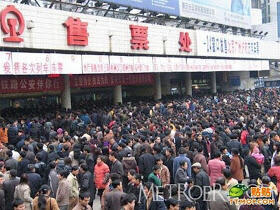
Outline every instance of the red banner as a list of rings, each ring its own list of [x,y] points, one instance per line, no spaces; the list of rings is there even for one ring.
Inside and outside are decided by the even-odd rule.
[[[96,74],[92,75],[73,75],[73,77],[71,77],[71,87],[74,88],[84,88],[113,86],[122,85],[126,86],[133,85],[143,85],[154,84],[154,75],[152,74],[99,74],[100,75]]]
[[[20,93],[25,92],[23,93],[36,92],[59,91],[61,91],[64,87],[64,83],[62,78],[57,78],[37,77],[18,77],[12,78],[0,77],[0,93]]]

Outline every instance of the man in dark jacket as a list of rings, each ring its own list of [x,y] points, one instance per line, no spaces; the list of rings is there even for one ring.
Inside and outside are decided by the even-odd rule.
[[[88,166],[90,172],[92,173],[94,169],[94,165],[95,163],[93,155],[91,152],[91,148],[89,146],[85,146],[83,150],[83,155],[86,157],[84,158]]]
[[[197,201],[199,204],[201,210],[207,209],[207,202],[205,201],[203,201],[204,195],[201,196],[201,193],[206,193],[208,192],[204,192],[203,188],[204,186],[208,187],[210,186],[210,182],[209,177],[202,169],[201,171],[201,164],[199,163],[194,163],[192,166],[192,168],[194,172],[194,185],[199,187],[194,187],[193,191],[192,193],[194,198],[199,198]]]
[[[138,210],[167,210],[166,206],[165,205],[164,200],[161,196],[157,196],[156,200],[154,200],[154,197],[153,192],[156,192],[156,189],[152,189],[154,186],[149,182],[148,182],[144,184],[144,190],[139,193],[141,193],[139,197],[140,201],[141,201],[139,206]],[[149,204],[147,206],[147,200],[150,200]]]
[[[88,203],[92,204],[92,203],[95,198],[95,189],[93,181],[93,177],[92,173],[88,170],[88,166],[85,164],[81,164],[80,167],[80,174],[79,178],[80,193],[90,193],[90,202]]]
[[[30,162],[26,157],[26,153],[25,151],[21,151],[20,154],[20,155],[22,159],[18,164],[18,167],[17,174],[19,178],[22,174],[27,172],[27,166]]]
[[[8,143],[13,145],[16,146],[17,142],[16,143],[18,132],[18,126],[17,128],[18,121],[14,121],[14,122],[8,130]]]
[[[264,145],[261,149],[261,151],[265,158],[264,165],[265,172],[267,172],[271,166],[272,153],[270,149],[270,144],[271,146],[270,139],[266,137],[263,138]]]
[[[143,174],[144,178],[144,181],[147,181],[148,179],[149,174],[153,171],[153,168],[155,164],[155,160],[154,156],[147,151],[146,146],[143,145],[143,147],[141,149],[142,152],[144,152],[139,158],[139,164],[138,162],[139,170],[140,174]]]
[[[27,173],[28,179],[28,184],[31,190],[31,197],[34,198],[36,194],[39,190],[42,184],[42,180],[41,176],[37,173],[35,173],[35,165],[33,164],[29,164],[28,167],[29,172]]]
[[[5,193],[5,199],[6,209],[9,210],[13,210],[12,203],[14,199],[14,194],[15,188],[19,183],[20,179],[16,177],[17,173],[17,171],[13,169],[11,169],[10,172],[10,179],[6,181],[4,181],[3,185],[3,189]]]
[[[14,159],[13,159],[12,155],[13,157],[13,152],[10,150],[8,150],[6,154],[7,154],[8,158],[5,162],[5,167],[8,168],[17,170],[18,161]]]
[[[43,143],[38,143],[37,146],[38,153],[36,154],[40,154],[41,158],[42,158],[42,162],[46,163],[47,164],[48,157],[48,153],[44,150],[43,149]]]
[[[117,154],[115,152],[111,152],[109,155],[109,159],[112,163],[110,172],[113,173],[119,174],[122,177],[124,174],[123,166],[121,162],[117,159]]]
[[[124,193],[122,191],[122,185],[120,180],[114,180],[112,183],[113,189],[112,191],[105,194],[104,199],[104,206],[106,210],[117,210],[121,209],[121,205],[120,203],[121,197]]]
[[[232,149],[236,148],[239,152],[240,154],[242,151],[242,147],[241,143],[237,140],[237,135],[233,134],[232,134],[231,138],[232,136],[232,138],[227,144],[228,149],[231,154],[232,150]]]
[[[175,184],[182,183],[186,183],[188,179],[187,172],[188,165],[187,162],[183,161],[181,163],[180,161],[180,166],[177,171],[175,175]]]
[[[246,165],[247,165],[249,173],[249,177],[251,181],[253,179],[258,180],[256,179],[261,178],[261,166],[256,160],[252,155],[251,157],[251,153],[248,149],[244,152],[245,156],[245,160],[244,158],[245,164]]]

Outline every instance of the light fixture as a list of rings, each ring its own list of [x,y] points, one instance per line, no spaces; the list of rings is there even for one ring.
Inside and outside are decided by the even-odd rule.
[[[104,4],[98,1],[95,3],[95,7],[100,7]]]

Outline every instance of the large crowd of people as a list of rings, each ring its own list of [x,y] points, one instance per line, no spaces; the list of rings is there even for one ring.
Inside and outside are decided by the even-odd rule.
[[[35,110],[8,109],[1,112],[0,139],[0,210],[59,210],[90,210],[95,199],[100,201],[102,210],[163,210],[167,209],[198,210],[217,209],[221,210],[234,209],[278,209],[278,193],[280,189],[280,104],[280,89],[258,89],[249,91],[239,91],[212,96],[167,98],[161,101],[141,101],[112,106],[105,103],[100,107],[91,101],[82,101],[74,110],[64,110],[54,106],[42,106]],[[235,205],[230,202],[229,193],[230,189],[240,183],[252,186],[265,186],[271,189],[271,197],[276,203],[269,205]],[[222,196],[215,198],[215,191],[219,191]],[[242,195],[246,198],[250,193],[250,186],[249,193]]]

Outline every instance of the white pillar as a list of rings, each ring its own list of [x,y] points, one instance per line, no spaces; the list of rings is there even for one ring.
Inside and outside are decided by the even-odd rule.
[[[185,74],[185,85],[186,93],[188,96],[192,96],[192,79],[191,74],[192,73],[188,72],[186,73]]]
[[[160,100],[162,98],[161,87],[161,82],[160,73],[156,73],[155,76],[155,92],[154,99],[156,100]]]
[[[114,104],[117,104],[122,103],[122,86],[120,85],[116,86],[114,88]]]
[[[61,94],[61,103],[63,108],[67,109],[71,109],[71,95],[70,80],[69,75],[63,75],[64,79],[64,89]]]
[[[217,93],[216,80],[216,72],[211,72],[211,92],[212,94],[216,94]]]

